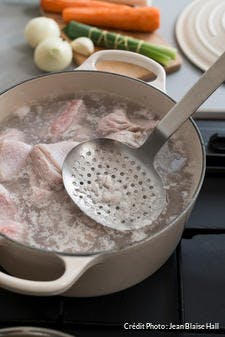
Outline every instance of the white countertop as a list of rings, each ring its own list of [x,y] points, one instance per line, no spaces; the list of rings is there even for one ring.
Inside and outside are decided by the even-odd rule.
[[[0,38],[0,92],[14,84],[26,79],[33,77],[41,73],[34,65],[32,57],[32,51],[23,38],[23,32],[26,22],[31,18],[39,15],[38,5],[39,1],[35,0],[0,0],[0,29],[1,33]],[[183,64],[180,70],[173,74],[168,75],[167,80],[167,91],[170,96],[176,100],[182,97],[185,93],[198,79],[202,72],[193,65],[182,54],[183,60]],[[174,46],[176,46],[176,42],[174,34],[174,28],[176,20],[179,14],[186,5],[191,2],[188,0],[172,0],[168,1],[164,0],[154,0],[153,4],[161,9],[161,25],[160,32],[163,37]],[[204,105],[202,109],[210,111],[224,111],[225,117],[225,86],[218,89]]]

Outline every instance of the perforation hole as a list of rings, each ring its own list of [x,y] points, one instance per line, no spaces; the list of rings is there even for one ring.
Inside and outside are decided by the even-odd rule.
[[[91,156],[88,155],[89,149],[84,152],[86,157],[74,163],[74,172],[72,180],[74,185],[74,194],[82,206],[86,201],[90,210],[100,217],[99,220],[105,217],[119,224],[130,223],[132,229],[137,221],[141,222],[144,218],[151,220],[151,215],[154,210],[155,213],[155,202],[157,202],[158,190],[157,186],[154,186],[154,177],[149,176],[147,171],[143,170],[141,165],[136,160],[129,156],[120,155],[116,150],[113,155],[110,151],[106,151],[100,150],[98,153],[90,150]],[[109,203],[108,198],[111,198],[110,192],[112,192],[112,199]],[[80,187],[75,191],[76,187]],[[88,166],[89,161],[90,165]]]

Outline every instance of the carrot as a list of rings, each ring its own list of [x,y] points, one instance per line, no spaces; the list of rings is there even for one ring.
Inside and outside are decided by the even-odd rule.
[[[119,4],[125,4],[131,6],[147,6],[147,0],[106,0],[106,1]],[[105,1],[103,0],[98,0],[101,1]]]
[[[63,10],[63,19],[66,23],[73,20],[86,24],[102,27],[108,28],[125,30],[132,31],[147,32],[151,32],[159,28],[160,22],[160,13],[158,8],[152,7],[143,7],[139,8],[125,7],[119,8],[121,9],[113,8],[67,8]]]
[[[118,4],[95,0],[41,0],[40,2],[41,8],[45,11],[50,12],[61,13],[65,8],[72,7],[77,8],[81,7],[83,8],[90,7],[94,7],[99,8],[97,7],[108,8],[115,8],[117,9],[123,7],[129,7],[125,5],[120,5]]]

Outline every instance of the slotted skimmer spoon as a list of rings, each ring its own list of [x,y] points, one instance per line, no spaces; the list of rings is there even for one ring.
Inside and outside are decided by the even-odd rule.
[[[145,143],[139,149],[133,149],[118,141],[107,139],[95,139],[80,144],[71,150],[64,162],[63,167],[63,179],[65,188],[72,199],[79,208],[90,217],[102,225],[115,229],[122,230],[129,230],[138,229],[143,227],[149,225],[159,217],[166,205],[166,192],[161,178],[155,169],[153,164],[155,156],[163,145],[219,86],[220,86],[225,79],[225,52],[187,93],[180,102],[175,105],[157,125]]]

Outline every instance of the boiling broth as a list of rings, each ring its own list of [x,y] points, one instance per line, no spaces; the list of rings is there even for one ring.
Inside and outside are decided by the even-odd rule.
[[[43,198],[34,200],[30,172],[32,163],[29,157],[20,173],[14,179],[1,183],[9,192],[12,199],[15,203],[18,211],[18,216],[25,229],[26,236],[16,239],[24,243],[39,248],[60,252],[75,253],[86,253],[120,249],[145,239],[168,225],[184,209],[188,202],[189,190],[193,183],[192,170],[193,163],[182,142],[175,137],[163,147],[157,156],[155,165],[163,180],[167,193],[167,205],[163,212],[154,223],[141,229],[125,232],[110,229],[102,226],[84,215],[72,202],[64,189],[59,190],[49,189]],[[21,107],[15,111],[13,116],[3,122],[0,127],[0,133],[10,128],[14,128],[23,132],[27,144],[35,145],[40,143],[49,144],[65,141],[79,142],[93,138],[104,136],[117,139],[135,147],[142,145],[152,128],[145,130],[145,125],[150,122],[154,126],[157,120],[157,115],[148,108],[130,101],[124,98],[99,92],[95,92],[88,94],[81,92],[72,96],[46,100],[29,106]],[[69,101],[82,98],[85,108],[83,112],[84,116],[79,121],[70,131],[57,135],[53,135],[48,131],[54,119],[64,111]],[[123,111],[131,123],[139,126],[139,131],[122,130],[104,135],[99,127],[99,121],[116,111]]]

